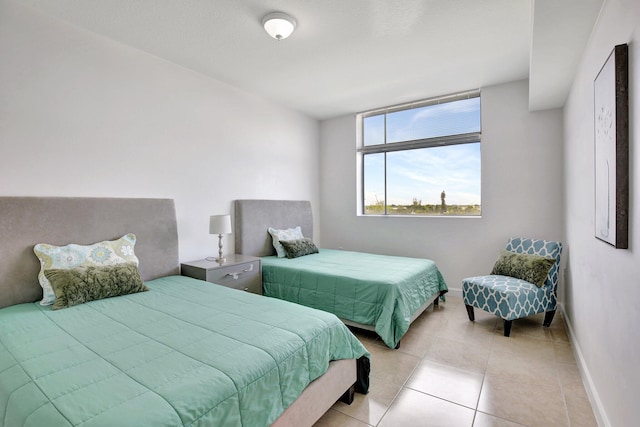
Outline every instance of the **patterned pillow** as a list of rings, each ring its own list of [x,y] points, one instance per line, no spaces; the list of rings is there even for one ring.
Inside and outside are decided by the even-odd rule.
[[[90,245],[83,245],[71,244],[64,246],[56,246],[42,243],[35,245],[34,252],[40,261],[41,269],[38,275],[39,282],[43,290],[43,298],[40,305],[52,305],[56,297],[50,283],[45,274],[45,270],[56,269],[70,269],[85,266],[101,266],[128,263],[138,264],[138,259],[135,255],[134,250],[136,239],[134,234],[130,233],[114,241],[104,241]]]
[[[290,240],[279,240],[285,251],[287,258],[295,258],[303,256],[312,254],[319,253],[318,249],[311,239],[305,238],[304,239]]]
[[[282,258],[286,256],[286,253],[283,247],[280,243],[281,240],[295,240],[304,238],[300,226],[296,226],[295,228],[283,229],[275,229],[269,226],[268,231],[272,237],[273,245],[276,251],[278,257]]]
[[[491,273],[493,275],[501,275],[513,277],[527,281],[539,287],[543,286],[550,271],[555,262],[555,258],[546,258],[538,255],[522,254],[511,252],[503,249],[499,258],[496,262]]]
[[[69,307],[91,301],[117,296],[140,292],[148,290],[141,277],[136,265],[131,263],[103,266],[83,266],[71,269],[49,269],[44,272],[52,287],[55,295],[55,300],[51,308],[55,310]]]

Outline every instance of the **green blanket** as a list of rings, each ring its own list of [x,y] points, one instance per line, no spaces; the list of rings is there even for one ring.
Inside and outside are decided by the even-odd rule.
[[[57,311],[36,304],[23,304],[0,309],[0,426],[193,426],[268,426],[298,397],[307,384],[327,371],[329,360],[368,357],[366,349],[335,316],[320,311],[179,276],[172,276],[148,282],[148,292],[100,300]]]
[[[388,347],[395,348],[409,327],[411,315],[426,302],[444,294],[448,288],[435,263],[431,260],[326,249],[320,249],[320,253],[292,259],[272,257],[262,257],[264,294],[270,296],[330,312],[341,318],[362,324],[375,326],[375,330]]]

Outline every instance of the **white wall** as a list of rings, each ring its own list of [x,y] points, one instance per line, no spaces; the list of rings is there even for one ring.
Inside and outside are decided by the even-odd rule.
[[[638,400],[640,393],[640,328],[640,234],[638,230],[640,223],[640,150],[638,146],[640,139],[640,110],[638,106],[640,94],[640,4],[637,0],[607,0],[604,5],[583,58],[564,109],[565,139],[566,224],[569,247],[565,305],[577,353],[602,426],[637,426],[640,415]],[[629,250],[616,249],[594,238],[594,118],[593,81],[615,45],[629,42],[630,160]]]
[[[8,0],[0,0],[0,174],[0,195],[57,196],[167,197],[176,200],[181,261],[217,254],[217,237],[208,235],[208,215],[230,213],[232,200],[239,198],[273,198],[310,199],[317,210],[319,195],[318,167],[319,145],[319,125],[317,121],[158,58],[79,29]],[[225,246],[232,251],[233,239],[230,235]]]
[[[355,116],[347,116],[321,122],[321,182],[320,189],[322,242],[323,246],[388,254],[429,258],[435,260],[451,289],[460,289],[462,278],[489,272],[509,236],[527,236],[552,240],[562,240],[564,235],[563,218],[562,152],[562,110],[551,110],[533,113],[528,112],[528,85],[525,80],[482,89],[482,218],[368,217],[356,217],[356,187]]]
[[[562,149],[563,118],[560,110],[529,113],[526,81],[482,88],[482,218],[402,218],[356,217],[356,191],[355,118],[348,116],[319,123],[302,115],[160,59],[57,21],[9,0],[0,1],[0,195],[167,197],[176,199],[182,261],[215,253],[216,238],[207,234],[208,215],[229,212],[233,198],[311,199],[324,246],[435,259],[451,288],[459,288],[462,277],[488,272],[505,240],[512,234],[562,240],[566,221],[565,259],[568,265],[561,291],[579,358],[602,425],[625,426],[637,420],[640,377],[637,358],[640,353],[640,309],[640,256],[639,209],[633,209],[640,198],[639,174],[640,154],[634,143],[640,140],[639,111],[634,105],[640,97],[640,86],[637,82],[640,57],[640,3],[634,0],[607,0],[564,110],[564,157]],[[616,250],[593,238],[593,78],[615,44],[630,42],[631,141],[630,250]]]

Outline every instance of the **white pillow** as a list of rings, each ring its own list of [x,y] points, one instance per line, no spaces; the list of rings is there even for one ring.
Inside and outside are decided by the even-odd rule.
[[[44,273],[45,270],[56,269],[70,269],[89,266],[102,266],[129,263],[133,263],[137,266],[139,262],[134,252],[136,238],[135,234],[130,233],[114,241],[104,241],[89,245],[70,244],[65,246],[57,246],[41,243],[34,246],[34,252],[40,261],[41,269],[38,275],[38,279],[43,291],[43,298],[40,305],[50,305],[54,303],[55,295],[51,285]]]
[[[300,226],[296,226],[295,228],[283,229],[275,229],[271,227],[268,228],[268,232],[271,234],[274,248],[276,249],[277,256],[282,258],[286,257],[286,252],[279,240],[296,240],[304,238]]]

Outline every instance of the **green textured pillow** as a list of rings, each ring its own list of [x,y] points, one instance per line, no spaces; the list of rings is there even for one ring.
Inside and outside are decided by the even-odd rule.
[[[522,254],[511,252],[503,249],[499,258],[494,265],[491,274],[494,275],[501,275],[513,277],[527,281],[539,287],[543,286],[550,271],[555,262],[555,258],[546,258],[538,255]]]
[[[54,310],[69,307],[87,302],[115,296],[130,294],[148,290],[141,277],[136,265],[131,263],[125,263],[108,266],[84,266],[72,269],[57,269],[45,270],[44,273],[51,284],[55,295],[55,300],[52,307]]]
[[[110,241],[104,241],[89,245],[69,244],[65,246],[58,246],[42,243],[34,245],[34,251],[40,262],[41,269],[38,275],[39,282],[43,289],[43,298],[40,305],[52,305],[56,297],[44,272],[51,269],[70,269],[89,266],[104,266],[117,264],[132,263],[138,266],[138,259],[134,252],[136,237],[133,233],[129,233],[116,240]]]
[[[303,238],[304,239],[288,240],[280,240],[285,252],[287,258],[295,258],[316,253],[320,253],[318,249],[311,239]]]
[[[300,226],[296,226],[295,228],[283,229],[276,229],[268,226],[268,232],[272,237],[272,241],[274,248],[276,251],[277,256],[281,258],[286,256],[286,253],[283,247],[280,243],[281,240],[292,240],[305,238],[304,237]]]

